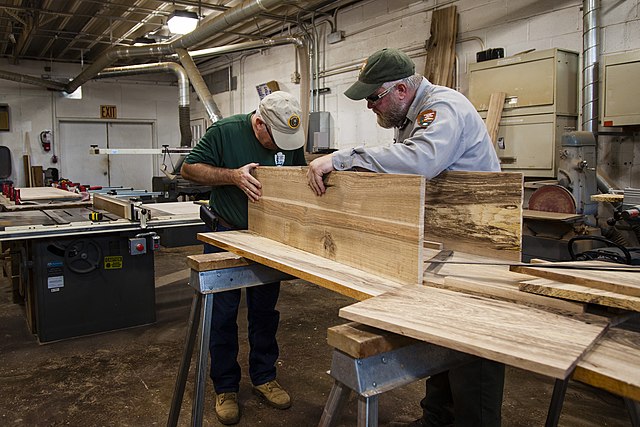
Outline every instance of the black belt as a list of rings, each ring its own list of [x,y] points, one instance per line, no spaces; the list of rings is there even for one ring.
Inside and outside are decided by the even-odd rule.
[[[210,207],[201,204],[199,214],[201,219],[211,230],[216,231],[218,224],[228,229],[236,229],[236,227],[230,224],[223,219],[213,211]]]

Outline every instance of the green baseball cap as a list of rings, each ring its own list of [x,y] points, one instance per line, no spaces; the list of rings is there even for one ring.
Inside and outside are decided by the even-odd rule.
[[[372,54],[364,63],[361,68],[357,81],[344,92],[347,97],[353,100],[361,100],[369,96],[379,88],[384,83],[397,80],[411,76],[415,73],[415,64],[408,55],[398,49],[386,48]]]

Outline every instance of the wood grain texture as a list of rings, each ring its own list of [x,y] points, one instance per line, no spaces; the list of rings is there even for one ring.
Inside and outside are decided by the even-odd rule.
[[[200,254],[187,256],[187,265],[192,269],[199,272],[222,269],[252,265],[252,261],[232,253],[228,252],[217,252],[219,253]]]
[[[485,122],[486,127],[491,140],[494,145],[497,143],[497,138],[499,127],[499,123],[501,119],[506,96],[506,92],[496,92],[491,94]]]
[[[552,377],[564,379],[569,375],[580,358],[604,332],[607,325],[603,322],[588,323],[542,310],[517,304],[435,288],[407,285],[402,288],[341,309],[340,317],[435,344]]]
[[[331,346],[355,358],[365,358],[413,344],[419,342],[411,338],[352,322],[328,328],[327,339],[327,343]]]
[[[525,292],[522,292],[516,283],[505,284],[498,281],[494,281],[467,279],[449,276],[445,277],[443,287],[450,290],[466,292],[472,294],[496,298],[523,304],[528,304],[571,313],[585,313],[585,304],[573,302]]]
[[[605,335],[583,359],[579,362],[572,378],[596,387],[601,388],[621,396],[640,401],[640,358],[640,333],[622,329],[615,328],[608,331]]]
[[[554,280],[561,282],[585,286],[635,297],[640,297],[640,267],[594,261],[589,262],[561,263],[555,263],[560,264],[598,266],[609,269],[608,271],[570,269],[548,268],[541,267],[515,266],[509,267],[513,271],[539,277]],[[612,269],[617,267],[629,269],[637,269],[637,272],[621,271],[612,271]]]
[[[423,244],[424,200],[425,179],[421,176],[346,172],[333,172],[327,176],[327,192],[321,197],[316,196],[307,185],[306,168],[298,167],[262,167],[255,170],[255,177],[261,182],[263,195],[259,202],[249,204],[249,230],[265,237],[342,264],[366,271],[400,283],[416,284],[422,281],[421,261]]]
[[[128,201],[122,200],[104,195],[98,194],[97,193],[92,195],[93,205],[95,209],[102,209],[112,213],[122,218],[132,219],[130,205]]]
[[[198,233],[198,239],[257,262],[358,300],[366,299],[403,286],[401,283],[386,279],[378,275],[351,267],[264,237],[249,231],[237,231],[202,233]]]
[[[449,87],[453,87],[453,73],[455,57],[455,48],[457,32],[458,19],[456,6],[450,6],[445,8],[434,10],[431,17],[430,37],[427,41],[427,53],[424,76],[432,83]]]
[[[520,283],[519,287],[521,291],[534,294],[543,295],[550,297],[582,302],[618,308],[631,311],[640,312],[640,297],[631,296],[575,284],[564,283],[547,279],[534,279]]]
[[[449,171],[441,174],[427,182],[425,206],[425,240],[443,241],[445,249],[458,250],[490,257],[516,261],[520,260],[522,233],[523,178],[521,173],[502,173]]]

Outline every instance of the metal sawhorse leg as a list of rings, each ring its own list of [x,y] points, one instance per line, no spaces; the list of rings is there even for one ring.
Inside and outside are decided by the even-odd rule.
[[[332,427],[338,424],[342,410],[352,390],[358,394],[357,427],[376,427],[378,423],[378,395],[387,391],[474,360],[473,356],[428,343],[403,338],[397,343],[389,342],[388,337],[393,334],[351,323],[330,328],[328,340],[334,347],[330,374],[335,380],[319,423],[319,427]],[[369,342],[362,341],[363,334],[369,334]],[[384,345],[369,345],[375,340]]]
[[[188,256],[188,263],[191,268],[189,284],[195,290],[189,318],[184,348],[174,390],[167,426],[173,427],[177,425],[198,330],[201,331],[198,346],[198,352],[192,409],[191,426],[202,426],[203,419],[206,379],[208,371],[208,353],[213,303],[215,293],[235,289],[276,282],[291,278],[290,276],[260,264],[256,264],[239,256],[225,252],[218,253]]]

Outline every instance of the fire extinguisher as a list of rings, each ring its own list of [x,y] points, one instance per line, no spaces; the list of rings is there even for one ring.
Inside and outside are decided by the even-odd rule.
[[[49,152],[51,149],[52,132],[49,130],[45,130],[41,132],[39,136],[42,147],[45,152]]]

